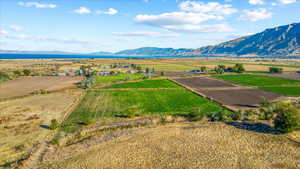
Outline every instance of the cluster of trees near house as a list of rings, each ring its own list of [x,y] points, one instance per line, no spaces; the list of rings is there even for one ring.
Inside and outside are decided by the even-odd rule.
[[[214,71],[218,74],[222,74],[226,72],[229,72],[242,73],[246,71],[243,65],[243,64],[238,63],[236,64],[232,67],[227,67],[224,65],[218,65],[218,66],[214,68]]]

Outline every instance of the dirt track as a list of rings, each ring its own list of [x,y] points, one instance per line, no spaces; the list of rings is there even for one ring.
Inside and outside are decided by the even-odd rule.
[[[239,169],[243,168],[254,169],[280,169],[284,168],[295,169],[300,167],[300,152],[299,143],[295,143],[280,135],[272,134],[272,129],[263,124],[259,125],[253,124],[246,125],[247,128],[243,128],[243,124],[205,123],[203,124],[191,123],[174,124],[150,128],[145,128],[142,130],[135,130],[117,138],[100,143],[88,149],[83,149],[75,146],[67,152],[59,151],[53,151],[52,158],[50,158],[53,163],[40,166],[44,169],[105,169],[124,169],[128,168],[133,169],[145,168],[158,169],[164,168],[191,169],[201,168],[210,169]],[[255,131],[258,125],[265,130]]]
[[[0,84],[0,99],[2,99],[13,98],[22,96],[27,95],[33,92],[33,91],[43,89],[49,91],[53,91],[72,87],[82,79],[82,77],[58,77],[54,76],[46,77],[48,76],[44,76],[40,77],[23,77],[13,80],[5,82]]]

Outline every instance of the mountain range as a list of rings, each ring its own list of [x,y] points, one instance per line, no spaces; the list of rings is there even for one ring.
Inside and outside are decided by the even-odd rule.
[[[253,35],[241,37],[230,41],[215,45],[208,46],[195,49],[188,49],[182,48],[178,49],[168,48],[146,47],[136,49],[126,50],[120,51],[115,53],[105,52],[100,52],[88,53],[89,55],[100,56],[108,56],[106,55],[115,56],[179,56],[222,56],[242,56],[246,55],[253,56],[300,56],[300,23],[295,23],[286,25],[264,30],[264,31]],[[0,53],[29,54],[75,54],[73,53],[64,52],[58,51],[51,51],[49,52],[45,51],[41,52],[36,51],[32,52],[26,51],[1,51],[0,49]]]

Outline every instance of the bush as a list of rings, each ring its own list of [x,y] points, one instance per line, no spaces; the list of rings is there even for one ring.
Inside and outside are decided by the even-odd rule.
[[[225,71],[226,67],[223,65],[217,65],[219,66],[215,67],[215,72],[218,74],[223,74]]]
[[[93,87],[96,82],[96,79],[93,77],[89,77],[91,78],[87,78],[81,81],[79,87],[84,89],[88,89]]]
[[[279,103],[277,107],[276,114],[276,116],[274,120],[274,127],[278,130],[284,133],[286,133],[294,131],[300,129],[300,119],[299,110],[292,105],[291,104],[283,103]]]
[[[244,120],[244,111],[240,110],[236,112],[232,112],[234,113],[231,115],[232,120],[240,120],[238,121]]]
[[[203,120],[206,115],[206,114],[201,111],[201,109],[195,109],[193,110],[187,115],[190,121],[199,121]]]
[[[227,110],[220,110],[222,111],[218,111],[213,113],[207,116],[209,117],[211,121],[225,121],[229,119],[232,115],[232,112],[231,112]]]
[[[283,71],[283,69],[281,68],[274,67],[270,67],[269,70],[270,73],[282,73]]]
[[[201,66],[200,68],[201,72],[207,72],[207,67],[205,66]]]
[[[13,74],[16,76],[21,76],[22,74],[19,70],[15,70],[14,72],[13,70]]]
[[[4,72],[0,72],[0,82],[10,80],[10,79],[9,75],[5,74]]]
[[[57,120],[56,119],[52,119],[49,127],[51,130],[54,130],[58,128],[59,126],[59,124]]]
[[[262,112],[263,119],[266,120],[270,120],[274,118],[275,113],[277,105],[276,103],[272,103],[267,100],[268,99],[263,98],[262,102],[260,104],[260,108],[259,110],[261,114]]]
[[[24,68],[23,73],[25,76],[29,76],[31,74],[31,70],[27,69],[25,69]]]
[[[234,72],[238,73],[242,73],[245,72],[245,68],[244,68],[243,64],[237,63],[233,68]]]

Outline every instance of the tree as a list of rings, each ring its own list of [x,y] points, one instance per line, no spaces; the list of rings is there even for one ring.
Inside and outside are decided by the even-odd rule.
[[[200,68],[201,72],[207,72],[207,67],[205,66],[201,66]]]
[[[276,114],[277,114],[274,120],[274,127],[278,130],[284,133],[293,132],[291,131],[299,130],[300,128],[300,116],[299,111],[297,108],[290,104],[284,103],[279,103],[277,107]]]
[[[31,70],[27,69],[25,69],[24,68],[23,73],[25,76],[29,76],[31,74]]]
[[[283,69],[281,68],[274,67],[270,67],[269,69],[269,73],[282,73],[283,71]]]
[[[13,70],[13,74],[17,76],[21,76],[22,73],[18,70],[15,70],[14,72]]]
[[[242,73],[245,72],[245,69],[243,65],[244,64],[238,63],[233,67],[234,72],[238,73]]]
[[[215,67],[215,72],[218,74],[223,74],[225,71],[225,66],[223,65],[217,65],[219,66]]]

